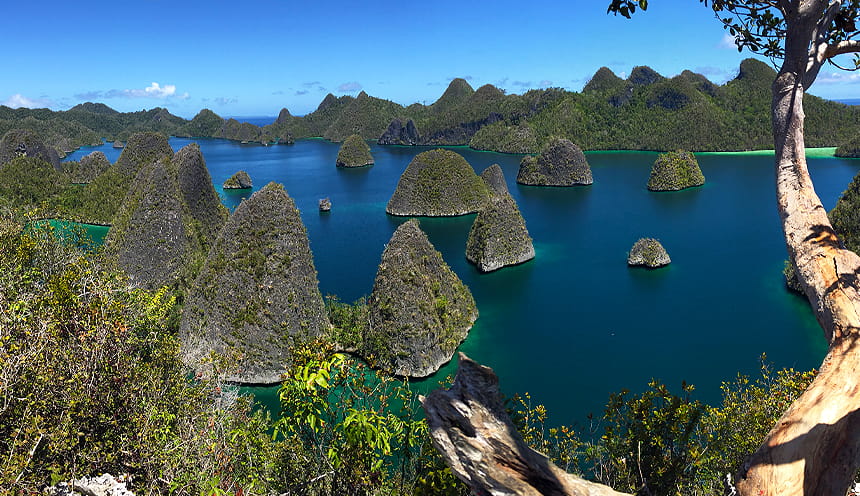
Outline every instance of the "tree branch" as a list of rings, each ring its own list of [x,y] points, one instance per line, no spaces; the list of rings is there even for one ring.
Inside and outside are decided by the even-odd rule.
[[[860,52],[860,40],[846,40],[833,44],[827,45],[825,52],[825,57],[830,58],[844,54]]]

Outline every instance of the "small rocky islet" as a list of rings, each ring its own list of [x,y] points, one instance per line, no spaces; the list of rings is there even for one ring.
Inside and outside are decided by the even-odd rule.
[[[370,147],[360,135],[352,134],[344,141],[339,150],[336,161],[336,166],[344,168],[355,168],[373,165],[374,161],[370,151]]]
[[[678,150],[659,155],[652,167],[647,186],[650,191],[677,191],[703,185],[705,180],[694,154],[688,151]]]
[[[581,149],[568,139],[555,137],[549,140],[536,156],[528,155],[522,159],[517,177],[517,182],[524,185],[541,186],[562,186],[589,185],[593,183],[592,172],[585,156]]]
[[[243,170],[239,170],[221,184],[223,189],[250,189],[254,186],[248,173]]]
[[[445,262],[421,229],[416,219],[411,219],[398,227],[384,250],[369,300],[370,327],[367,352],[376,357],[382,368],[398,376],[423,377],[432,374],[451,359],[456,348],[466,337],[478,315],[476,304],[469,290]]]
[[[658,240],[653,238],[641,238],[636,241],[628,254],[627,261],[628,266],[642,266],[648,268],[657,268],[665,266],[672,262],[666,250]]]
[[[492,195],[487,185],[475,172],[471,165],[458,153],[443,149],[436,149],[420,153],[415,156],[401,176],[396,188],[385,209],[388,214],[399,216],[457,216],[478,212]]]

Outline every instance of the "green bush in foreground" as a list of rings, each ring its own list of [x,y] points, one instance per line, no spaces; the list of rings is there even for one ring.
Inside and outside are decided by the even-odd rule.
[[[4,461],[0,466],[0,486],[14,492],[33,493],[48,483],[107,472],[133,475],[133,487],[139,494],[158,493],[198,494],[213,487],[253,490],[265,486],[270,441],[266,431],[269,423],[261,413],[252,413],[248,400],[236,400],[214,382],[189,381],[177,357],[178,345],[170,316],[174,302],[164,289],[153,292],[129,289],[126,279],[97,265],[91,257],[59,243],[49,229],[34,229],[22,234],[19,225],[7,220],[0,234],[0,338],[0,451]]]

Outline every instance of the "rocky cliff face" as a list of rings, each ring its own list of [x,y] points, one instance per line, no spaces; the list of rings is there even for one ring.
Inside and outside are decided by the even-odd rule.
[[[593,180],[590,167],[581,149],[569,140],[561,138],[553,138],[545,145],[537,156],[527,156],[522,159],[517,179],[517,183],[539,186],[567,186],[592,184]]]
[[[384,134],[377,140],[378,144],[385,145],[418,145],[421,140],[417,129],[412,119],[408,119],[405,125],[398,117],[392,120]]]
[[[503,172],[501,168],[498,164],[493,164],[485,169],[481,174],[480,177],[495,195],[504,195],[509,194],[509,192]]]
[[[103,152],[99,151],[95,151],[85,156],[78,162],[67,162],[62,164],[63,170],[68,176],[71,183],[76,184],[87,184],[91,182],[98,176],[109,168],[111,165]]]
[[[676,151],[659,155],[652,167],[647,189],[654,191],[675,191],[697,186],[704,184],[705,179],[695,157],[691,152],[683,151]]]
[[[173,151],[169,144],[166,136],[160,133],[152,132],[134,133],[128,140],[120,156],[115,164],[119,172],[126,176],[134,177],[143,166],[154,163],[164,158],[172,158]]]
[[[212,244],[229,216],[229,211],[221,204],[219,196],[215,190],[203,156],[197,143],[191,143],[178,151],[173,159],[174,167],[176,171],[181,198],[186,211],[195,223],[195,230],[207,248]]]
[[[179,274],[189,250],[190,233],[184,227],[181,197],[170,160],[165,158],[157,162],[144,165],[137,174],[121,207],[112,221],[105,243],[107,253],[116,257],[119,266],[130,276],[132,283],[150,289],[178,282]]]
[[[496,195],[477,215],[469,233],[466,248],[466,258],[482,272],[490,272],[506,266],[519,264],[534,258],[535,252],[532,240],[526,228],[525,222],[513,198],[508,193]]]
[[[344,141],[339,150],[336,162],[336,167],[345,167],[349,168],[369,166],[373,164],[374,160],[371,154],[369,146],[360,135],[352,134]]]
[[[649,268],[658,268],[669,264],[671,260],[667,252],[658,240],[651,238],[640,238],[633,246],[629,252],[627,262],[629,266],[643,266]]]
[[[468,289],[448,266],[420,228],[417,221],[413,219],[401,225],[395,232],[383,253],[369,301],[370,321],[370,337],[366,340],[368,352],[378,357],[381,366],[396,375],[412,377],[424,377],[434,372],[451,359],[456,348],[464,339],[478,315],[474,300]]]
[[[461,155],[449,150],[437,149],[417,154],[402,175],[386,209],[388,214],[404,216],[454,216],[477,212],[483,207],[491,194],[486,184],[477,176],[469,163]]]
[[[227,212],[218,199],[199,149],[195,143],[185,147],[172,158],[164,157],[156,162],[144,165],[136,175],[121,206],[111,222],[112,226],[105,240],[107,253],[116,257],[118,263],[136,284],[150,289],[175,284],[183,278],[191,278],[189,271],[205,256],[206,248],[212,243],[226,220]]]
[[[293,201],[279,184],[270,183],[239,205],[222,230],[188,296],[180,328],[184,360],[196,370],[206,370],[201,361],[212,351],[226,356],[237,367],[227,373],[228,380],[244,383],[261,384],[275,384],[290,362],[288,348],[296,339],[314,338],[329,327],[305,228]]]
[[[0,141],[0,166],[19,156],[38,158],[48,163],[57,171],[61,170],[59,154],[55,150],[45,145],[45,144],[37,134],[32,131],[24,129],[14,129],[5,133]]]
[[[252,188],[252,181],[249,175],[246,171],[240,170],[234,174],[223,183],[223,189],[248,189]]]

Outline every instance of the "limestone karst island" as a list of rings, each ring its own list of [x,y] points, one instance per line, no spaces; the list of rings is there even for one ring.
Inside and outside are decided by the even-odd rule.
[[[173,5],[168,9],[47,2],[36,15],[18,1],[5,6],[5,70],[0,82],[0,495],[410,496],[415,495],[667,495],[857,494],[859,459],[856,318],[860,305],[860,81],[839,67],[853,67],[860,7],[848,1],[657,2],[608,0],[605,5],[485,4],[404,3],[383,12],[350,3],[264,2],[248,10],[216,4]]]

